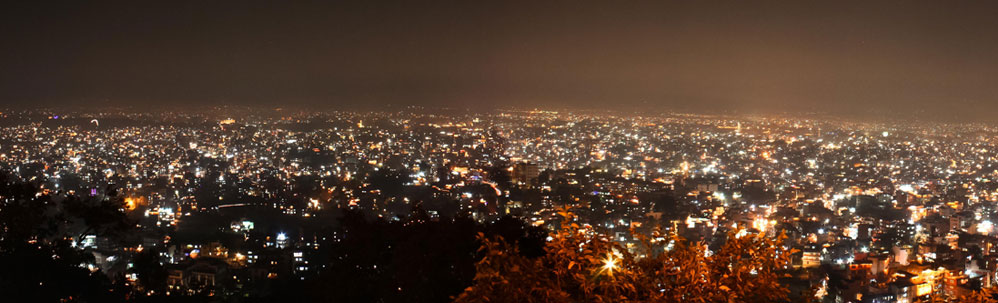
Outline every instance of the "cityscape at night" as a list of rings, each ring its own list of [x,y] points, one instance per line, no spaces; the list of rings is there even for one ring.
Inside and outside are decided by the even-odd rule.
[[[0,50],[0,302],[812,302],[835,303],[998,302],[998,58],[998,4],[985,2],[875,1],[560,2],[336,1],[218,1],[139,2],[129,1],[27,2],[0,7],[4,45]]]

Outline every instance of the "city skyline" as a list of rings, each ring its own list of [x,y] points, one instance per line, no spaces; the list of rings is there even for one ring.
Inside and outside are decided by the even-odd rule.
[[[829,302],[924,302],[931,299],[965,300],[968,296],[988,295],[998,274],[998,240],[994,227],[998,206],[998,126],[980,123],[871,122],[803,117],[673,114],[616,114],[594,111],[502,110],[484,114],[463,110],[337,111],[322,112],[228,107],[199,111],[143,111],[93,108],[75,111],[7,110],[0,120],[0,265],[22,275],[0,283],[0,296],[128,302],[163,299],[184,301],[307,300],[322,302],[411,302],[542,301],[565,296],[584,302],[622,296],[657,302],[675,302],[690,296],[723,303],[736,294],[747,302],[798,302],[813,297]],[[713,268],[689,282],[676,282],[647,262],[663,262],[664,268]],[[547,295],[521,290],[553,276],[578,282],[581,287],[549,285]],[[70,284],[57,284],[52,274],[72,277]],[[748,283],[763,283],[766,288],[745,288]]]
[[[240,302],[396,302],[901,303],[998,303],[998,55],[998,1],[449,1],[341,1],[185,0],[158,2],[110,1],[23,1],[0,6],[0,302],[130,303],[163,302],[235,303]]]

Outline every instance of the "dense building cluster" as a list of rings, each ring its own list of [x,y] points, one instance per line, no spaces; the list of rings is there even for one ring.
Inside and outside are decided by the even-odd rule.
[[[38,184],[44,193],[98,197],[113,194],[124,196],[124,212],[139,219],[134,239],[126,244],[113,243],[94,233],[72,239],[75,247],[98,256],[90,267],[136,279],[132,266],[133,255],[151,248],[168,271],[167,292],[183,294],[250,293],[267,289],[247,286],[273,279],[307,280],[331,262],[325,252],[345,235],[323,229],[349,210],[401,223],[415,212],[424,212],[428,219],[464,217],[486,224],[508,215],[553,232],[561,224],[558,210],[568,207],[577,215],[577,223],[639,252],[640,234],[664,242],[673,234],[719,247],[728,233],[786,233],[785,248],[796,250],[786,283],[799,293],[812,289],[829,302],[914,302],[936,296],[956,296],[991,285],[998,274],[995,206],[998,199],[995,129],[987,125],[886,122],[866,123],[827,118],[669,114],[622,114],[509,110],[486,113],[410,109],[394,112],[311,112],[222,108],[198,113],[139,113],[117,110],[82,112],[35,111],[5,112],[0,120],[0,161],[5,172],[20,181]]]

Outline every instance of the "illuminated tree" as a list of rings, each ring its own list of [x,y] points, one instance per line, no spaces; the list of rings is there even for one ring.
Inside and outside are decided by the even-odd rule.
[[[779,244],[785,237],[769,238],[762,235],[729,234],[727,242],[717,251],[712,252],[702,243],[691,243],[677,236],[665,241],[644,240],[646,256],[636,256],[620,245],[592,231],[571,222],[574,216],[563,210],[563,226],[545,246],[546,255],[536,258],[524,257],[516,248],[498,239],[483,239],[484,258],[478,263],[475,283],[457,298],[456,302],[615,302],[626,301],[649,302],[787,302],[789,291],[778,283],[781,271],[787,268],[792,251],[782,248]]]
[[[986,288],[979,291],[975,291],[965,296],[961,296],[956,302],[965,303],[998,303],[998,299],[996,299],[996,295],[998,295],[998,291],[993,288]]]
[[[627,251],[615,243],[595,236],[590,230],[581,228],[576,223],[569,223],[572,214],[562,214],[567,217],[555,240],[547,243],[544,255],[538,258],[529,258],[520,254],[519,249],[498,238],[488,239],[482,234],[478,235],[483,240],[482,250],[485,256],[476,266],[475,284],[458,297],[457,302],[562,302],[569,301],[602,302],[619,301],[629,291],[617,288],[627,283],[618,283],[617,279],[628,277],[623,271],[632,266],[623,262],[631,260],[630,256],[621,256]]]

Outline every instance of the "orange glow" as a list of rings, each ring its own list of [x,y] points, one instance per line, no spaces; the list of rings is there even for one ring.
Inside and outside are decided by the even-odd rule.
[[[927,295],[931,293],[932,287],[929,283],[925,283],[917,285],[916,292],[916,296],[923,296]]]
[[[617,269],[618,265],[617,266],[618,261],[616,257],[615,257],[613,253],[608,253],[607,258],[603,260],[603,265],[602,267],[603,271],[607,272],[607,274],[611,276],[613,275],[613,271]]]
[[[126,197],[124,200],[124,206],[127,211],[131,211],[136,209],[138,207],[146,204],[146,199],[143,197]]]

